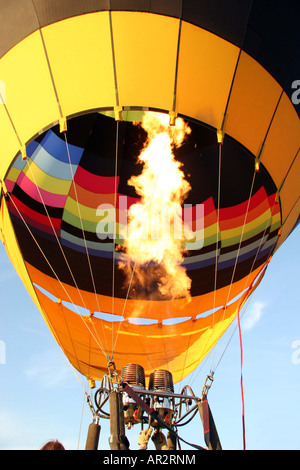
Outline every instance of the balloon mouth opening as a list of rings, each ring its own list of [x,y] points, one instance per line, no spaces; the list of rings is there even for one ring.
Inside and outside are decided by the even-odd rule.
[[[93,112],[69,119],[66,133],[62,135],[58,125],[43,133],[27,146],[27,160],[23,162],[21,154],[17,157],[6,177],[5,184],[14,203],[9,205],[10,215],[24,260],[38,272],[55,280],[54,271],[65,286],[75,286],[65,261],[62,257],[61,248],[65,253],[73,275],[80,290],[105,296],[112,297],[112,274],[114,269],[114,296],[121,299],[166,300],[185,298],[183,294],[168,292],[165,285],[162,293],[157,293],[167,269],[160,256],[150,259],[132,258],[128,265],[129,276],[134,271],[131,283],[119,267],[124,261],[124,238],[120,232],[127,222],[128,212],[141,198],[135,185],[128,184],[132,177],[136,178],[142,173],[143,165],[137,158],[147,146],[148,134],[139,124],[145,113],[139,109],[127,114],[128,120],[117,122],[110,111]],[[188,297],[200,296],[223,288],[231,282],[246,206],[252,217],[242,242],[234,282],[244,278],[254,261],[253,270],[263,264],[275,244],[280,222],[280,214],[277,209],[276,220],[264,215],[271,212],[276,186],[262,163],[255,177],[251,199],[249,195],[254,171],[255,156],[226,134],[222,148],[221,186],[217,185],[219,151],[215,130],[199,122],[184,119],[191,130],[181,146],[171,145],[174,159],[191,189],[184,200],[182,218],[196,235],[194,239],[186,237],[180,247],[182,258],[179,265],[191,281]],[[34,236],[52,267],[43,259],[30,233]],[[146,282],[138,286],[139,272],[146,276]],[[219,237],[217,237],[217,214],[220,209]],[[218,273],[216,286],[213,280],[217,262]],[[90,278],[89,256],[94,278]],[[47,288],[37,277],[33,281]],[[196,213],[197,206],[202,207],[202,212]],[[167,183],[169,178],[165,175],[163,182]]]

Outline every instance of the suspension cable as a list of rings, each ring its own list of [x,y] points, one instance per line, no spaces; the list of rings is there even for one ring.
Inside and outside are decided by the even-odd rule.
[[[133,279],[137,264],[137,258],[136,256],[135,260],[131,274],[129,283],[126,294],[125,299],[123,306],[122,314],[123,320],[125,317],[125,312],[130,292]],[[155,192],[157,183],[160,175],[160,170],[156,175],[156,176],[153,187],[152,193],[151,195],[147,217],[145,217],[143,222],[144,226],[147,224],[147,221],[150,215],[151,209],[151,205]],[[117,342],[122,320],[120,320],[112,353],[112,357],[111,360],[113,360],[113,353]],[[139,253],[141,248],[142,242],[142,238],[140,238],[138,246],[137,253]],[[141,344],[142,349],[143,349],[143,345],[141,341],[140,345]],[[166,354],[166,362],[168,362],[168,359]],[[151,357],[150,359],[149,358],[151,364]],[[162,166],[160,166],[161,171]]]
[[[93,334],[87,323],[80,314],[77,307],[64,285],[59,278],[53,267],[35,237],[20,211],[15,202],[9,192],[7,194],[11,203],[12,203],[18,214],[32,238],[43,257],[63,290],[84,324],[91,334],[101,350],[105,356],[104,350],[101,344],[97,340]],[[77,360],[79,369],[80,369],[79,364],[71,335],[70,337],[71,343],[73,347],[75,356]],[[62,344],[59,342],[60,346]],[[49,320],[48,318],[49,323],[51,323]]]
[[[77,283],[66,256],[56,231],[53,225],[52,220],[49,214],[47,207],[45,203],[39,187],[36,180],[34,173],[28,160],[26,160],[26,164],[30,173],[32,179],[34,183],[46,214],[48,219],[54,235],[61,252],[69,272],[80,297],[84,307],[86,308],[86,306],[83,298],[79,288],[78,287]]]
[[[112,314],[115,314],[115,252],[116,230],[116,225],[117,203],[118,188],[117,186],[118,164],[118,159],[119,137],[119,120],[117,120],[116,127],[116,141],[115,146],[116,144],[115,155],[115,176],[114,199],[114,223],[113,242],[112,247],[113,251],[112,268]],[[113,355],[113,342],[114,326],[114,322],[112,322],[112,326],[111,345],[112,348],[110,357],[112,361]],[[120,206],[119,209],[120,212]]]
[[[228,303],[233,283],[240,251],[242,241],[244,233],[246,222],[248,215],[249,208],[253,190],[256,173],[255,170],[254,170],[248,201],[246,210],[241,234],[238,248],[232,273],[229,287],[227,297],[225,304],[225,306],[222,317],[222,318],[221,322],[225,317],[226,307]],[[215,366],[213,366],[213,362],[212,360],[211,369],[213,371],[215,371]],[[216,349],[215,347],[214,356],[214,360],[215,362]],[[223,342],[224,344],[224,339]]]
[[[94,277],[91,263],[87,244],[83,224],[80,207],[77,191],[76,184],[74,178],[74,174],[72,166],[68,142],[66,132],[64,132],[64,136],[71,174],[73,187],[76,200],[77,208],[80,221],[81,230],[85,248],[86,255],[90,273],[92,283],[96,301],[99,313],[101,314],[101,310],[100,308],[99,301],[96,289],[95,281]],[[106,350],[108,351],[107,339],[105,334],[103,334],[106,345]],[[102,318],[100,314],[101,325],[104,333],[104,328]],[[104,348],[102,346],[102,351],[107,359],[107,353],[104,352]],[[96,330],[95,330],[98,337],[101,343],[101,341]],[[92,323],[94,330],[95,328],[93,322]]]
[[[239,335],[240,349],[240,359],[241,363],[240,368],[241,369],[240,374],[240,384],[241,390],[242,410],[242,419],[243,439],[243,450],[246,450],[245,429],[245,407],[244,398],[243,377],[243,348],[242,337],[240,319],[240,312],[238,308],[238,316],[237,314],[238,320]]]
[[[263,242],[265,238],[266,232],[270,224],[273,217],[273,212],[276,205],[276,200],[275,198],[273,205],[270,209],[270,214],[263,232],[254,258],[249,272],[244,285],[242,292],[246,289],[248,282],[250,276],[253,271],[256,261],[261,249]],[[257,281],[257,285],[254,287],[256,288],[260,282],[267,268],[269,259],[272,251],[274,247],[271,247],[268,253],[267,258],[267,262],[263,266],[260,272],[256,277]],[[237,325],[233,332],[224,349],[222,354],[219,355],[214,368],[215,372],[230,342],[236,331]],[[241,296],[240,302],[238,308],[240,311],[242,304],[243,296]],[[277,240],[279,237],[281,233],[277,233]],[[243,310],[241,317],[245,314],[245,310]],[[248,307],[249,303],[247,303],[246,308]],[[228,335],[228,329],[226,333]],[[256,281],[253,281],[252,283],[252,284]]]
[[[57,243],[59,247],[65,262],[74,284],[80,297],[82,304],[86,310],[88,310],[78,285],[64,251],[53,224],[43,197],[39,187],[36,180],[34,173],[32,170],[31,165],[27,159],[26,163],[31,176],[32,180],[35,185],[38,194],[43,206],[51,227]],[[72,180],[74,180],[74,176],[72,167],[71,163],[70,154],[67,146],[67,151],[68,155],[70,170],[72,176]],[[102,344],[97,331],[95,327],[91,316],[91,322],[94,330],[100,344]],[[104,351],[103,345],[101,350]],[[70,302],[74,305],[74,301]]]

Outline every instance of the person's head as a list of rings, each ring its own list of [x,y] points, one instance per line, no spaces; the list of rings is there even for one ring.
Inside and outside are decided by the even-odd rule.
[[[64,446],[57,440],[51,440],[42,446],[40,450],[65,450]]]

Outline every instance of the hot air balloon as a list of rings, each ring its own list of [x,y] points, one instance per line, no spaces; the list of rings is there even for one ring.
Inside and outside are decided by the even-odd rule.
[[[299,112],[299,30],[296,21],[299,5],[276,1],[269,10],[267,1],[159,1],[63,2],[34,0],[8,2],[1,6],[0,76],[1,84],[0,119],[1,239],[14,266],[60,347],[73,366],[92,382],[103,379],[108,363],[114,363],[118,374],[129,363],[141,365],[148,379],[154,370],[168,370],[176,383],[196,369],[228,328],[262,278],[273,255],[295,227],[299,218],[300,135]],[[181,225],[189,228],[179,236],[181,256],[170,284],[181,274],[188,280],[186,294],[169,291],[162,280],[169,276],[162,258],[141,259],[145,249],[142,238],[136,238],[137,256],[131,258],[126,244],[131,210],[143,201],[137,179],[146,165],[139,158],[149,146],[149,133],[141,123],[149,115],[168,117],[167,136],[181,119],[189,129],[181,143],[170,141],[171,156],[188,187],[181,200]],[[171,177],[160,157],[161,186],[166,187]],[[159,186],[153,174],[150,198],[152,203]],[[161,216],[163,199],[156,201]]]

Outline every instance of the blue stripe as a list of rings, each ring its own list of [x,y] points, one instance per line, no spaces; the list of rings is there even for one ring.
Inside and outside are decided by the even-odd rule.
[[[46,174],[55,178],[68,181],[72,181],[72,180],[77,168],[77,165],[72,164],[70,169],[70,164],[58,160],[46,151],[44,147],[40,145],[36,150],[32,156],[32,161]]]
[[[51,155],[55,158],[65,163],[69,163],[69,159],[65,140],[60,138],[50,129],[46,134],[41,143],[42,147]],[[79,164],[81,157],[83,153],[83,149],[68,143],[68,148],[70,156],[71,163],[75,165]]]
[[[104,258],[112,259],[113,255],[112,251],[104,251],[100,249],[99,250],[95,249],[89,247],[89,243],[88,241],[86,242],[89,255],[97,257]],[[86,254],[86,250],[85,246],[78,245],[69,241],[65,239],[61,239],[61,244],[78,252],[80,252]],[[115,263],[118,264],[119,260],[120,254],[116,252],[115,255]]]
[[[39,143],[35,141],[32,141],[31,143],[27,145],[26,149],[26,153],[28,157],[31,157],[34,152],[39,145]]]

